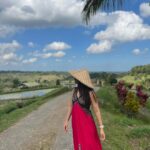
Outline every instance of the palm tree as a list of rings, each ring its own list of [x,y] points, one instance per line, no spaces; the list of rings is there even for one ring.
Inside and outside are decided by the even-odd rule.
[[[86,23],[87,25],[90,20],[91,15],[95,15],[96,13],[99,9],[108,10],[115,10],[122,7],[123,5],[124,0],[86,0],[84,7],[82,11],[83,16],[83,20],[87,22]]]

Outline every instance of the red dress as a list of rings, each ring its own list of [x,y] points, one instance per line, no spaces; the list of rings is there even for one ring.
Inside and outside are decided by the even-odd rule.
[[[83,101],[82,95],[78,98],[76,94],[73,96],[72,103],[73,104],[72,111],[72,124],[73,138],[74,150],[102,150],[102,147],[100,139],[98,135],[97,129],[90,109],[89,108],[90,105],[85,104],[84,99]]]

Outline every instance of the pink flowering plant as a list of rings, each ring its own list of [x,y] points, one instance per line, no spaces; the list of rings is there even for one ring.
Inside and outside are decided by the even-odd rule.
[[[126,83],[122,80],[120,80],[116,85],[115,87],[117,92],[119,102],[121,107],[121,111],[129,116],[133,116],[135,115],[139,112],[139,108],[141,107],[145,107],[147,101],[149,96],[147,96],[149,95],[143,92],[143,88],[142,85],[136,85],[136,88],[134,89],[132,89],[134,85],[133,83]]]

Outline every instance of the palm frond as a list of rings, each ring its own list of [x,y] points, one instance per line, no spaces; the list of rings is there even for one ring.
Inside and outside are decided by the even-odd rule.
[[[96,14],[99,9],[107,10],[111,11],[112,9],[113,11],[117,9],[122,7],[123,5],[124,0],[86,0],[83,10],[82,9],[83,20],[87,22],[86,23],[87,25],[90,20],[90,18],[91,16]]]

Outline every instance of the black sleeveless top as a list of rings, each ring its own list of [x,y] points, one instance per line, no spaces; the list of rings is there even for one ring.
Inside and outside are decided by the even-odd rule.
[[[91,114],[91,112],[90,108],[91,102],[89,101],[90,102],[85,102],[85,100],[84,100],[82,95],[81,94],[78,98],[77,93],[77,91],[74,95],[73,93],[72,101],[72,105],[75,105],[73,104],[77,101],[86,113]]]

